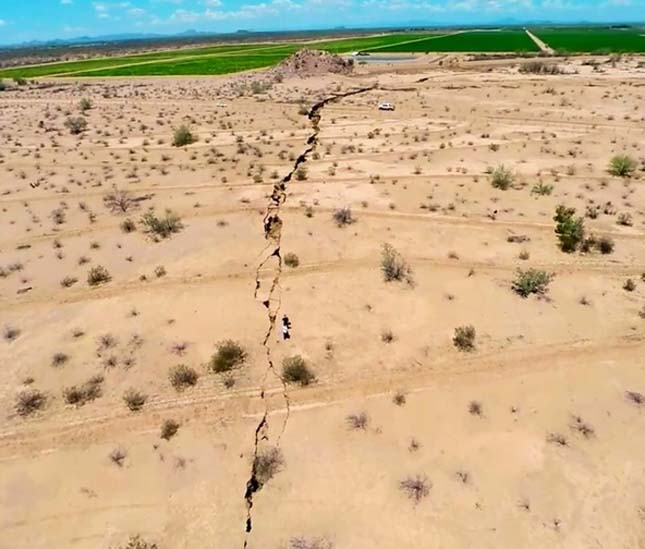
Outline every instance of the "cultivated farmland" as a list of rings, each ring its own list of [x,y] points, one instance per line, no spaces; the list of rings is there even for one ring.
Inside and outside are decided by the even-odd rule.
[[[586,28],[553,29],[541,28],[533,29],[532,32],[556,51],[561,51],[573,53],[585,52],[594,53],[602,53],[645,52],[645,28],[611,29],[593,28]]]

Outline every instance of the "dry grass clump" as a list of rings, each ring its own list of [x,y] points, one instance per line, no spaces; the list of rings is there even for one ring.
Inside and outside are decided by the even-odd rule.
[[[296,537],[290,539],[288,549],[332,549],[333,546],[331,542],[322,538],[312,538]]]
[[[408,477],[401,481],[399,485],[400,489],[411,499],[417,504],[423,499],[428,496],[430,489],[432,485],[425,475],[417,475],[414,477]]]
[[[253,461],[253,469],[254,475],[260,489],[279,472],[283,469],[285,463],[283,455],[281,451],[278,447],[270,447],[258,452]]]
[[[170,440],[178,432],[180,425],[178,422],[172,419],[168,419],[163,422],[161,427],[161,431],[160,435],[163,440]]]
[[[209,364],[210,369],[214,372],[217,373],[229,372],[234,368],[243,364],[247,356],[245,349],[238,343],[232,340],[225,340],[217,344],[217,351],[212,357]]]
[[[645,395],[635,391],[626,391],[625,393],[625,397],[631,402],[637,405],[637,406],[641,406],[645,405]]]
[[[124,463],[127,456],[127,453],[125,449],[117,447],[109,454],[109,458],[113,463],[119,467],[122,467]]]
[[[125,393],[123,397],[125,403],[129,410],[135,412],[141,410],[147,400],[147,396],[141,392],[137,390],[133,389],[128,389]]]
[[[136,205],[136,204],[131,195],[127,190],[120,190],[116,188],[104,195],[103,200],[104,206],[114,213],[126,213]]]
[[[291,252],[288,253],[284,255],[284,262],[288,267],[293,268],[298,267],[300,262],[298,257],[295,253]]]
[[[296,356],[288,357],[283,360],[282,367],[282,378],[287,383],[296,383],[302,386],[306,386],[314,382],[316,378],[314,373],[307,364],[304,358],[297,354]]]
[[[15,409],[18,414],[23,417],[29,416],[45,407],[47,399],[46,395],[42,391],[35,389],[29,389],[22,391],[16,396]]]
[[[475,348],[475,344],[476,330],[472,325],[468,325],[455,328],[455,334],[453,338],[453,343],[459,350],[464,351],[473,351]]]
[[[91,268],[88,272],[87,281],[89,286],[97,286],[101,284],[109,282],[111,280],[111,276],[108,271],[104,266],[98,265]]]
[[[527,270],[518,269],[516,278],[512,285],[512,288],[516,293],[525,298],[532,294],[543,295],[547,290],[549,284],[553,277],[554,276],[543,270],[531,268]]]
[[[64,123],[65,127],[69,130],[72,135],[78,135],[84,132],[87,128],[87,122],[85,118],[81,117],[68,117]]]
[[[171,368],[169,374],[170,384],[178,391],[182,391],[186,388],[196,385],[199,375],[196,370],[185,365],[181,364]]]
[[[546,63],[543,61],[530,61],[520,65],[519,72],[523,74],[554,75],[564,74],[564,71],[558,65],[550,63]]]
[[[335,211],[333,215],[333,219],[338,227],[343,227],[352,224],[356,222],[356,220],[353,216],[351,209],[348,207],[344,207],[346,208],[341,208]]]
[[[167,238],[173,234],[178,232],[184,227],[179,216],[170,210],[166,210],[164,217],[157,217],[154,212],[151,211],[144,214],[141,220],[145,232],[153,236],[154,240],[163,239]]]
[[[413,275],[412,270],[408,263],[404,260],[398,251],[394,249],[391,245],[386,243],[382,247],[381,268],[386,282],[395,281],[404,281],[411,285],[413,284]]]
[[[100,397],[102,393],[102,384],[105,378],[101,375],[97,375],[92,377],[80,386],[72,386],[64,389],[63,396],[67,403],[79,407]]]
[[[21,331],[21,330],[15,327],[7,325],[3,330],[3,337],[5,340],[10,342],[14,340],[20,335]]]
[[[346,418],[346,422],[349,428],[353,430],[366,430],[368,426],[369,422],[369,418],[366,412],[359,412],[361,413],[349,414]]]
[[[130,537],[128,541],[125,545],[120,546],[119,549],[158,549],[158,545],[154,543],[144,540],[141,536],[137,534]]]

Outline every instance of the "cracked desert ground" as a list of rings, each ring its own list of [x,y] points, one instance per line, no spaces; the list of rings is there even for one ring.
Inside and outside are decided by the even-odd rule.
[[[645,548],[645,232],[645,68],[637,56],[595,70],[580,58],[557,61],[570,74],[542,76],[519,74],[516,61],[433,63],[430,55],[410,64],[359,66],[354,76],[289,77],[260,94],[238,95],[240,77],[44,81],[4,92],[0,100],[0,330],[0,411],[0,548],[117,548],[136,535],[160,548],[576,548]],[[587,232],[613,239],[613,254],[560,251],[552,218],[558,203],[577,209]],[[184,229],[156,242],[143,232],[140,218],[152,208],[160,216],[167,208],[179,216]],[[517,270],[531,268],[554,274],[545,294],[520,297],[512,288]],[[384,243],[392,246],[412,269],[413,284],[384,280],[380,262]],[[229,374],[213,373],[208,365],[220,342],[236,341],[247,355]],[[306,386],[282,382],[283,359],[301,355],[317,379]],[[86,132],[74,137],[63,125],[84,96],[92,100]],[[254,455],[277,455],[272,477],[251,491]],[[606,168],[615,154],[627,154],[639,162],[631,177],[613,177]],[[104,379],[93,397],[74,405],[64,396],[97,375]],[[457,327],[470,325],[476,329],[475,350],[461,352],[452,342]],[[196,372],[197,382],[176,391],[168,375],[181,363]],[[513,171],[514,183],[507,191],[492,187],[489,171],[501,164]],[[374,89],[321,105],[318,132],[306,111],[324,98],[367,87]],[[173,128],[187,123],[199,139],[187,147],[172,147]],[[276,207],[271,196],[310,145],[303,171],[288,181]],[[34,392],[44,397],[36,411],[18,413],[17,398]],[[127,213],[106,208],[106,194],[128,191]],[[92,288],[87,282],[89,269],[105,266],[111,280]],[[264,222],[269,206],[282,223],[265,236]],[[132,412],[123,398],[132,389],[146,401]],[[354,222],[339,227],[333,213],[349,207]],[[291,339],[283,342],[280,323],[285,313],[292,322]],[[170,419],[180,426],[174,436],[160,437],[162,424]],[[418,480],[418,501],[401,485]],[[379,100],[395,103],[395,112],[378,111]],[[132,233],[120,228],[126,218],[135,222]],[[299,265],[287,266],[286,254],[296,254]],[[533,192],[540,181],[552,194]]]

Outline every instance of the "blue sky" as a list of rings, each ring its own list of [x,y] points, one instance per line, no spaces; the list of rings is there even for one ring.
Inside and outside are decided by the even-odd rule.
[[[565,22],[583,21],[645,21],[645,0],[350,0],[80,0],[0,0],[0,44],[16,43],[28,40],[136,32],[168,34],[193,29],[204,31],[225,32],[241,29],[256,30],[282,30],[328,28],[337,26],[358,27],[365,26],[427,24],[474,24],[513,19],[519,21],[535,19]]]

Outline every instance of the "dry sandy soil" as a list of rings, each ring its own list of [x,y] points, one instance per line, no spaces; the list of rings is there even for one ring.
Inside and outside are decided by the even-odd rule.
[[[645,544],[645,185],[642,164],[645,154],[645,71],[634,57],[594,70],[580,58],[559,63],[571,74],[548,76],[521,75],[512,61],[475,62],[429,56],[408,65],[362,65],[355,75],[286,79],[260,94],[239,94],[243,77],[62,82],[5,92],[0,103],[0,330],[0,411],[0,548],[117,548],[140,534],[140,547],[298,549],[567,547],[644,548]],[[552,220],[557,204],[575,207],[588,232],[614,240],[613,254],[561,252]],[[545,294],[522,297],[512,290],[517,269],[540,268],[554,275]],[[151,208],[159,215],[169,208],[181,218],[183,229],[155,242],[139,221]],[[230,339],[242,345],[247,357],[229,373],[214,373],[208,365],[220,342]],[[384,280],[380,257],[387,242],[412,269],[412,283]],[[317,378],[307,386],[283,382],[283,359],[301,355]],[[63,124],[68,116],[78,116],[81,97],[92,99],[86,132],[74,137]],[[611,176],[606,169],[611,156],[625,153],[639,161],[630,178]],[[168,375],[179,363],[195,370],[197,382],[176,391]],[[492,187],[489,171],[502,163],[513,171],[514,183],[507,191]],[[461,352],[452,342],[456,327],[475,327],[475,349]],[[199,141],[186,147],[172,147],[173,128],[188,122]],[[69,404],[69,388],[102,376],[84,403]],[[104,197],[115,189],[129,192],[124,214],[106,207]],[[305,111],[328,96],[373,88],[323,105],[309,119]],[[123,395],[132,388],[146,398],[138,412],[127,408]],[[90,287],[87,272],[101,264],[111,279]],[[348,206],[355,222],[339,227],[333,213]],[[16,408],[20,396],[41,394],[32,411]],[[282,342],[280,320],[284,313],[292,320],[291,340]],[[306,150],[305,170],[280,185]],[[161,438],[161,426],[169,419],[180,424],[175,435]],[[281,219],[265,235],[264,218],[268,211]],[[376,110],[383,100],[396,104],[394,113]],[[553,187],[550,195],[533,191],[539,182]],[[283,263],[288,253],[298,255],[298,267]],[[132,233],[120,228],[126,218],[135,222]]]

